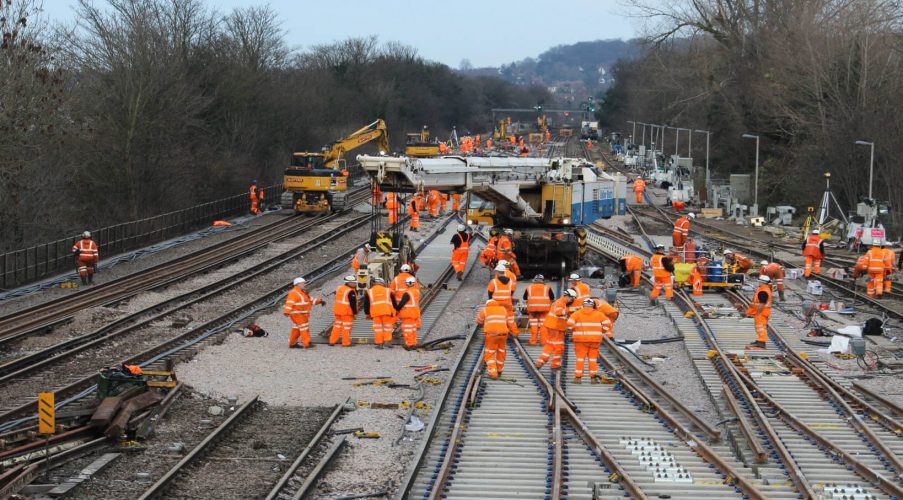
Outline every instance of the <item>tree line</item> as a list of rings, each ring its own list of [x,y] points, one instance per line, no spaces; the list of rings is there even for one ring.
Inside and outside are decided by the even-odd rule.
[[[42,16],[39,0],[4,0],[0,5],[0,229],[1,250],[14,249],[106,225],[150,216],[244,191],[252,177],[266,183],[278,182],[293,150],[315,150],[380,117],[388,122],[392,147],[401,149],[405,134],[428,124],[434,134],[447,137],[451,129],[482,131],[490,127],[491,107],[530,107],[549,98],[544,88],[516,86],[493,77],[463,77],[443,64],[422,59],[414,48],[373,38],[353,38],[296,51],[286,43],[285,23],[270,7],[251,6],[220,14],[202,0],[79,0],[73,21],[57,26]]]
[[[903,184],[898,160],[903,154],[901,103],[903,99],[903,30],[901,26],[903,3],[891,0],[682,0],[669,2],[631,0],[632,13],[645,18],[648,31],[644,53],[636,59],[620,62],[615,69],[615,85],[606,93],[599,117],[608,128],[631,134],[630,120],[712,131],[712,165],[722,177],[730,173],[753,173],[755,142],[740,137],[747,133],[761,136],[759,193],[760,203],[817,207],[825,187],[823,173],[831,172],[831,187],[844,206],[853,207],[868,190],[870,147],[853,144],[858,140],[875,142],[874,197],[892,203],[892,217],[886,221],[898,236],[903,228]],[[705,158],[704,136],[697,134],[693,143],[697,164]],[[680,144],[687,145],[685,132]]]

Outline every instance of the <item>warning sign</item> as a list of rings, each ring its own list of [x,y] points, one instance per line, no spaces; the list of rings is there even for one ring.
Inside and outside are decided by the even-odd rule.
[[[46,434],[53,434],[55,431],[55,397],[53,392],[44,392],[38,394],[38,427],[39,433]]]

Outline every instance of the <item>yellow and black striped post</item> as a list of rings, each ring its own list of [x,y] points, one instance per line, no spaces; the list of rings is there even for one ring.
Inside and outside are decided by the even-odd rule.
[[[38,394],[38,429],[40,434],[53,434],[55,431],[55,396],[53,392],[43,392]]]

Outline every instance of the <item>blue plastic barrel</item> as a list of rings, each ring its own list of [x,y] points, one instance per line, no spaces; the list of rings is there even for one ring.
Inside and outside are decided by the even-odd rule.
[[[723,261],[710,261],[707,267],[708,275],[708,282],[719,283],[724,281],[724,276]]]

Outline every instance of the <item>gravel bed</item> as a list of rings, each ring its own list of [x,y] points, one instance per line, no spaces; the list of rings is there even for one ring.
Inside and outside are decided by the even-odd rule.
[[[370,229],[362,228],[351,233],[340,241],[331,242],[318,248],[314,252],[285,265],[278,270],[256,278],[230,290],[211,301],[200,303],[178,312],[175,317],[186,317],[191,321],[183,327],[172,327],[172,319],[160,320],[140,329],[102,343],[75,356],[50,365],[32,376],[3,385],[0,389],[0,401],[4,401],[4,407],[11,406],[13,401],[24,401],[30,398],[38,391],[51,387],[58,387],[69,381],[75,380],[177,336],[248,301],[258,294],[284,284],[292,278],[308,270],[316,268],[335,255],[347,251],[348,241],[363,241]],[[216,370],[221,372],[222,365],[217,365]]]
[[[332,408],[302,407],[280,407],[262,406],[238,423],[225,439],[213,447],[208,457],[187,469],[167,495],[172,498],[208,498],[212,499],[231,498],[263,498],[276,483],[285,471],[320,428],[331,413]]]
[[[158,264],[172,260],[193,252],[235,238],[248,230],[288,217],[289,212],[280,210],[269,212],[253,219],[241,226],[235,226],[234,230],[216,233],[131,261],[121,263],[112,268],[101,270],[95,277],[95,283],[101,283],[125,276]],[[21,309],[43,303],[62,296],[70,295],[74,290],[55,288],[49,288],[41,292],[9,300],[0,301],[0,316],[13,313]]]

